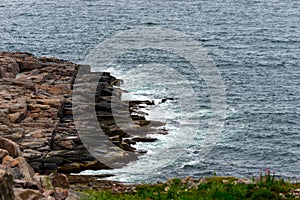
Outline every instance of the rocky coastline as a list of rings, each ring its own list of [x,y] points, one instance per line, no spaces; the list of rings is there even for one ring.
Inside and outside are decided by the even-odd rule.
[[[110,167],[100,162],[93,156],[88,151],[78,135],[74,122],[72,104],[72,89],[78,70],[83,68],[87,75],[98,76],[99,80],[95,97],[95,110],[100,127],[111,142],[118,148],[125,152],[124,157],[128,154],[134,155],[132,160],[137,159],[139,155],[147,151],[135,149],[132,145],[138,142],[154,142],[156,138],[148,138],[146,134],[167,134],[163,123],[159,122],[150,123],[145,117],[146,113],[139,112],[139,107],[155,105],[152,101],[140,101],[136,100],[127,102],[121,101],[122,91],[119,87],[123,81],[114,77],[106,72],[96,73],[91,71],[89,66],[76,64],[55,58],[37,57],[29,53],[21,52],[0,52],[0,178],[2,199],[29,199],[27,195],[31,195],[33,199],[43,198],[48,199],[75,199],[74,194],[69,190],[68,177],[63,174],[77,173],[88,169],[92,170],[109,169]],[[129,110],[132,125],[127,130],[121,129],[114,119],[111,106],[111,101],[117,101],[122,108]],[[57,185],[57,179],[62,183]],[[124,164],[130,162],[127,160]]]
[[[0,52],[0,200],[62,200],[89,199],[88,194],[95,195],[116,195],[110,198],[126,199],[119,195],[128,194],[127,199],[151,197],[156,199],[159,194],[166,199],[193,196],[206,195],[208,199],[213,198],[221,191],[227,195],[248,196],[254,199],[265,198],[267,194],[277,199],[293,199],[300,198],[299,183],[292,184],[283,180],[275,180],[268,170],[264,176],[260,175],[259,179],[252,179],[228,177],[215,177],[196,179],[190,177],[182,179],[171,179],[164,183],[159,183],[152,185],[131,185],[102,179],[103,177],[112,175],[75,175],[70,173],[77,173],[88,169],[92,170],[109,169],[110,167],[96,159],[87,149],[78,134],[74,120],[74,109],[82,110],[90,105],[84,100],[87,96],[83,95],[79,107],[74,107],[72,97],[76,75],[80,69],[84,69],[86,75],[99,78],[92,109],[96,112],[97,123],[108,139],[122,154],[118,159],[124,160],[120,165],[125,165],[147,151],[134,148],[132,145],[138,142],[153,142],[157,138],[149,138],[146,134],[168,134],[162,122],[146,120],[147,113],[141,112],[140,108],[153,106],[155,102],[134,100],[125,102],[121,98],[123,92],[119,87],[122,81],[105,72],[96,73],[91,71],[89,66],[76,64],[55,58],[37,57],[29,53],[21,52]],[[84,94],[88,93],[89,83],[84,83],[80,92]],[[117,108],[112,109],[112,103],[117,103]],[[162,99],[161,103],[171,99]],[[113,116],[118,115],[118,122]],[[132,159],[127,159],[130,154]],[[94,145],[99,141],[93,141]],[[103,146],[99,145],[99,150]]]

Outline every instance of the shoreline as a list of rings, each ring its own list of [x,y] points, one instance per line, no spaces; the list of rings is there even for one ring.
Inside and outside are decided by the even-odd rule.
[[[63,61],[55,58],[37,57],[31,54],[22,52],[0,52],[0,85],[4,96],[0,99],[2,115],[0,119],[2,136],[19,144],[21,150],[31,166],[39,173],[49,173],[53,172],[76,173],[86,170],[109,169],[106,163],[100,163],[87,151],[86,147],[94,144],[86,144],[81,141],[85,136],[98,139],[101,134],[97,129],[101,129],[111,143],[109,151],[121,156],[117,159],[124,160],[123,166],[130,162],[129,153],[133,152],[130,159],[136,160],[139,155],[147,152],[143,150],[138,150],[130,145],[140,142],[153,142],[157,138],[148,138],[146,134],[167,134],[167,130],[163,129],[164,123],[146,120],[145,114],[139,111],[140,107],[154,105],[154,101],[121,101],[122,90],[118,87],[123,81],[112,76],[106,72],[92,72],[88,65],[78,65],[67,61]],[[95,110],[98,123],[90,132],[80,136],[74,121],[73,110],[81,110],[79,118],[86,128],[93,125],[89,120],[90,110]],[[85,77],[99,79],[96,89],[96,93],[89,96],[89,82],[74,84],[76,76],[81,67]],[[81,87],[76,100],[72,100],[73,87]],[[95,141],[95,148],[101,149],[103,143]],[[85,98],[95,98],[94,107]],[[118,146],[120,150],[113,149]],[[112,105],[118,108],[112,109]],[[117,115],[117,122],[114,115]]]
[[[144,199],[161,197],[167,199],[172,198],[177,199],[186,196],[202,195],[216,195],[218,191],[215,191],[211,194],[206,194],[207,190],[217,188],[227,195],[237,195],[232,188],[243,191],[239,195],[245,196],[244,192],[254,195],[271,195],[270,197],[286,198],[291,199],[300,198],[300,184],[287,182],[282,179],[277,179],[268,172],[257,180],[242,178],[214,176],[195,179],[190,177],[179,179],[170,179],[163,183],[149,184],[133,184],[107,180],[103,180],[104,177],[114,176],[110,174],[100,175],[74,175],[70,173],[79,173],[85,170],[111,169],[106,165],[101,163],[88,152],[77,133],[73,118],[72,97],[72,90],[77,72],[81,66],[85,68],[87,76],[98,75],[91,71],[89,66],[76,64],[54,58],[36,57],[30,53],[18,52],[0,52],[0,150],[0,181],[1,185],[0,192],[2,200],[23,199],[46,199],[50,200],[63,199],[70,200],[77,199],[102,198],[103,196],[117,199],[128,198]],[[132,153],[134,159],[138,159],[138,156],[148,152],[144,150],[138,150],[130,145],[139,142],[153,142],[157,138],[149,138],[146,134],[168,134],[162,122],[146,120],[145,113],[138,109],[154,105],[154,101],[143,101],[135,100],[126,102],[121,100],[122,91],[118,86],[123,82],[107,73],[98,73],[101,77],[98,83],[95,97],[96,101],[92,106],[96,109],[96,114],[99,125],[111,142],[118,147],[119,152],[123,151]],[[125,129],[120,128],[114,118],[111,106],[112,101],[117,102],[120,107],[120,116],[130,116],[130,121],[134,126],[125,126],[129,122],[124,119]],[[124,166],[130,161],[127,154],[120,154],[120,157],[114,157],[113,161],[124,158],[120,166]],[[90,105],[84,103],[85,94],[80,105],[74,109],[80,109]],[[82,93],[86,94],[86,84],[83,84]],[[161,99],[161,103],[172,99]],[[281,189],[275,191],[274,186]]]
[[[118,162],[119,167],[124,166],[133,160],[137,160],[140,155],[148,152],[144,150],[138,150],[130,145],[140,142],[154,142],[156,138],[147,137],[147,134],[168,134],[164,127],[164,123],[146,120],[145,113],[138,111],[142,107],[155,105],[153,101],[121,101],[122,91],[118,86],[123,82],[106,72],[91,72],[90,67],[86,65],[78,65],[68,61],[61,60],[56,58],[38,57],[26,52],[0,52],[0,152],[1,185],[7,179],[5,191],[0,191],[4,194],[21,197],[22,195],[33,192],[37,197],[48,196],[70,196],[69,185],[66,174],[77,173],[86,170],[98,170],[111,168],[108,164]],[[97,130],[79,136],[73,118],[73,110],[83,110],[88,107],[95,110],[98,124],[94,127],[101,127],[107,141],[111,142],[111,149],[108,149],[108,154],[100,155],[104,158],[112,154],[107,163],[101,163],[85,148],[90,145],[94,145],[98,150],[106,149],[99,140],[91,140],[92,143],[86,144],[82,142],[83,136],[93,138],[98,135]],[[96,86],[96,93],[92,94],[93,104],[85,103],[88,93],[89,83],[78,83],[82,88],[78,94],[80,103],[76,108],[72,99],[75,79],[80,68],[84,70],[84,75],[99,80]],[[87,128],[91,124],[87,117],[91,113],[84,112],[81,120],[85,123]],[[112,102],[119,106],[113,111],[118,113],[119,122],[115,121],[112,109]],[[64,183],[62,188],[56,191],[56,180],[57,176]],[[51,187],[46,184],[49,178],[53,183]],[[118,123],[123,123],[121,129]],[[53,180],[47,175],[54,176]],[[60,199],[60,197],[53,197],[53,199]]]

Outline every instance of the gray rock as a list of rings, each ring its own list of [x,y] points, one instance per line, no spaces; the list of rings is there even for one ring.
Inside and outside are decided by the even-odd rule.
[[[16,159],[19,163],[19,167],[22,178],[24,180],[28,182],[33,182],[33,179],[32,178],[34,174],[34,170],[32,168],[26,161],[23,157],[19,157]]]
[[[13,176],[6,171],[2,169],[0,169],[0,200],[12,200],[14,199],[13,184]]]

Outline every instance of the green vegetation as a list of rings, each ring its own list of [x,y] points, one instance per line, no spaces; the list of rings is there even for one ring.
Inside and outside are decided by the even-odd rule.
[[[291,183],[282,179],[276,179],[274,174],[270,175],[270,170],[267,170],[265,175],[260,174],[256,181],[254,178],[252,180],[246,179],[239,179],[232,177],[216,177],[204,178],[200,180],[194,180],[189,178],[183,179],[173,179],[163,184],[159,184],[149,185],[145,184],[136,186],[135,192],[125,193],[113,193],[110,191],[85,191],[86,197],[82,200],[99,200],[103,199],[124,200],[166,200],[176,199],[185,200],[191,200],[195,199],[199,200],[214,199],[228,200],[251,199],[259,200],[272,199],[297,199],[293,194],[294,189],[300,188],[300,183]]]

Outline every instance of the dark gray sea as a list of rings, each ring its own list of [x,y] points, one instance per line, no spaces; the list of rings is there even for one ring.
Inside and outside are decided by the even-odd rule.
[[[159,119],[163,112],[169,131],[169,136],[159,136],[159,141],[137,146],[150,151],[138,161],[122,169],[107,171],[88,171],[87,174],[112,173],[119,175],[113,179],[131,182],[147,181],[152,182],[172,177],[182,177],[191,176],[197,178],[214,174],[244,177],[258,176],[267,166],[279,176],[286,178],[300,178],[300,0],[216,0],[212,1],[180,0],[151,0],[147,1],[131,0],[110,1],[106,0],[66,0],[62,1],[46,0],[1,0],[0,5],[0,50],[11,51],[26,51],[38,55],[52,56],[76,62],[83,63],[87,55],[101,42],[115,34],[142,26],[151,27],[161,27],[181,32],[189,36],[207,50],[218,69],[224,83],[227,100],[225,124],[221,135],[217,137],[217,142],[204,159],[199,159],[201,151],[201,143],[204,139],[210,112],[209,94],[203,80],[192,73],[180,69],[188,69],[189,64],[173,55],[146,51],[126,53],[116,64],[107,70],[124,79],[126,88],[131,92],[127,98],[159,99],[165,97],[175,97],[164,89],[163,82],[154,85],[147,77],[152,77],[155,81],[159,77],[167,82],[168,78],[161,75],[167,72],[151,69],[151,63],[155,62],[170,65],[184,77],[177,82],[190,85],[198,96],[200,106],[191,113],[182,113],[176,102],[167,102],[149,111],[151,117]],[[181,123],[184,119],[197,118],[201,121],[196,131],[192,132],[194,124],[185,123],[184,128],[178,128],[179,118]],[[147,65],[148,71],[131,70],[133,66]],[[182,155],[174,157],[174,153],[168,153],[170,149],[177,149]],[[185,137],[195,134],[193,141],[186,142]],[[185,87],[178,87],[179,93],[186,93]]]

